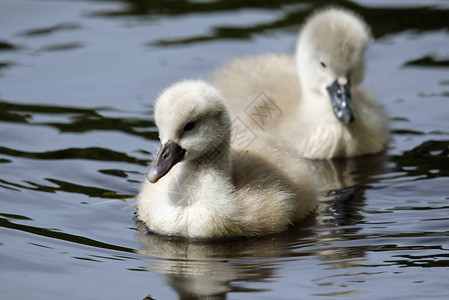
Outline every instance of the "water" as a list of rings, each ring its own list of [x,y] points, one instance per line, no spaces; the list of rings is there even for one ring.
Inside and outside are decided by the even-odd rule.
[[[326,1],[271,1],[258,5],[224,1],[50,1],[0,0],[0,290],[3,299],[142,299],[149,295],[155,299],[192,299],[208,295],[220,299],[270,299],[327,298],[399,299],[448,298],[449,266],[449,132],[448,128],[449,112],[449,7],[445,1],[373,1],[343,2],[344,6],[359,12],[372,27],[375,40],[367,53],[367,77],[365,83],[386,107],[392,120],[392,137],[386,154],[369,158],[316,163],[316,169],[328,183],[318,212],[295,229],[281,234],[261,238],[215,243],[192,243],[139,233],[134,218],[134,195],[158,146],[156,129],[153,122],[153,102],[160,90],[180,78],[204,77],[231,58],[273,51],[288,52],[294,48],[298,26],[311,11],[324,5]]]

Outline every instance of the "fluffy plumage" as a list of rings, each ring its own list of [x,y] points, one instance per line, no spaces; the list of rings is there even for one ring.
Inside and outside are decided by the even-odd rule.
[[[216,238],[238,236],[251,236],[274,233],[285,230],[291,224],[304,217],[316,207],[316,194],[314,184],[308,173],[307,163],[296,155],[294,151],[287,150],[275,141],[263,138],[263,133],[257,135],[251,144],[239,147],[231,135],[231,120],[222,96],[217,89],[203,81],[183,81],[168,88],[159,96],[155,108],[155,119],[158,127],[161,142],[165,150],[167,144],[176,145],[177,153],[184,153],[182,159],[171,168],[165,176],[150,170],[149,176],[156,184],[145,180],[138,195],[138,216],[152,231],[163,234],[192,238]],[[160,168],[170,156],[161,151],[152,168]]]
[[[268,54],[234,60],[212,76],[212,83],[221,90],[228,104],[232,116],[238,116],[253,127],[258,127],[277,136],[287,145],[294,147],[300,156],[312,159],[325,159],[337,157],[349,157],[377,153],[385,149],[388,138],[388,122],[382,106],[375,101],[361,86],[364,73],[364,52],[371,38],[369,28],[360,17],[344,9],[332,8],[317,12],[308,19],[300,32],[295,55],[277,54]],[[334,83],[343,88],[336,92],[341,93],[345,87],[350,97],[348,106],[352,103],[352,116],[343,116],[341,121],[335,116],[339,113],[331,103],[330,88]],[[257,97],[263,92],[277,114],[270,114]],[[265,115],[264,122],[260,122],[261,112]],[[347,109],[346,101],[341,109]]]

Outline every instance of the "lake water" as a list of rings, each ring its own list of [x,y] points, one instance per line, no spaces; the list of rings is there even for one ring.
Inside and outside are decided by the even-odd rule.
[[[317,213],[292,230],[281,234],[254,239],[209,243],[193,243],[139,233],[134,217],[136,192],[158,147],[157,130],[153,122],[153,102],[164,87],[182,78],[205,78],[231,58],[268,52],[293,52],[299,26],[310,12],[323,6],[327,1],[263,1],[259,4],[234,1],[118,1],[58,1],[0,0],[0,293],[2,299],[144,299],[192,299],[204,297],[215,299],[449,299],[449,4],[445,1],[346,1],[341,4],[361,14],[371,26],[375,40],[367,52],[367,74],[365,83],[390,113],[392,137],[386,155],[341,161],[315,163],[327,184]]]

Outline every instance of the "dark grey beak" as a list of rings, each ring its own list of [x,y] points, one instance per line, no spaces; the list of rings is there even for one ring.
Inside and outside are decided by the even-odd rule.
[[[349,124],[354,121],[355,117],[354,116],[354,111],[352,105],[350,91],[350,83],[343,85],[339,84],[337,79],[330,86],[326,88],[330,96],[332,108],[337,119],[346,124]]]
[[[186,151],[182,148],[176,143],[169,140],[162,148],[159,152],[156,159],[150,167],[148,171],[146,176],[148,180],[152,183],[156,183],[159,179],[166,175],[171,169],[171,168],[183,159]]]

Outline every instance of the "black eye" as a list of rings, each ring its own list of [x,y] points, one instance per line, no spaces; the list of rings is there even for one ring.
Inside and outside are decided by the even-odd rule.
[[[193,129],[195,124],[194,122],[191,122],[187,123],[184,127],[184,132],[188,131]]]
[[[324,68],[326,68],[326,64],[324,62],[320,61],[321,66]]]

